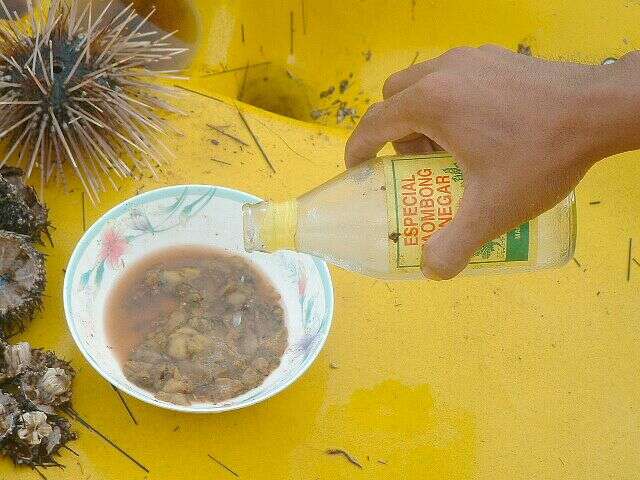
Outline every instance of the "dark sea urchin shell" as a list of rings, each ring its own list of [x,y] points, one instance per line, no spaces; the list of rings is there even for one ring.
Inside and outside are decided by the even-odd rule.
[[[69,403],[71,399],[71,385],[75,372],[69,363],[58,358],[52,352],[35,349],[32,353],[29,366],[22,375],[20,382],[20,389],[24,398],[33,408],[49,414],[54,414],[56,409]]]
[[[69,441],[76,438],[69,422],[58,414],[57,410],[70,406],[71,398],[71,383],[75,373],[69,363],[57,358],[54,353],[37,349],[31,349],[30,345],[24,342],[12,345],[0,340],[0,455],[7,455],[17,464],[44,467],[58,465],[52,456]]]
[[[34,189],[23,182],[23,171],[18,168],[4,166],[0,170],[0,230],[9,231],[30,237],[32,241],[41,243],[43,234],[50,238],[49,234],[48,209],[40,203]]]
[[[0,336],[8,337],[22,331],[25,323],[31,319],[35,310],[41,308],[41,299],[45,284],[45,271],[43,255],[36,250],[29,242],[27,237],[5,231],[0,231]]]

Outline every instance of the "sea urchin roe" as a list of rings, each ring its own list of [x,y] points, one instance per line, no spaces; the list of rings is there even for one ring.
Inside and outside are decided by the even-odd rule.
[[[183,405],[195,402],[218,402],[235,397],[256,387],[278,366],[287,344],[287,332],[279,293],[246,259],[213,249],[197,247],[174,247],[149,256],[128,269],[111,292],[106,305],[106,325],[109,344],[121,364],[125,377],[135,384],[151,392],[161,400]]]

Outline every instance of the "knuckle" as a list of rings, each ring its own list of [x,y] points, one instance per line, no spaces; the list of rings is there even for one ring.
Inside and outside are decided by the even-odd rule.
[[[488,43],[479,47],[479,50],[487,52],[496,53],[502,53],[508,50],[505,49],[505,48],[497,44]]]
[[[415,87],[419,96],[422,98],[429,97],[433,94],[434,88],[434,82],[433,77],[436,75],[431,75],[422,79],[417,83]]]
[[[440,101],[449,101],[451,98],[457,81],[454,76],[443,73],[434,74],[424,78],[418,85],[418,88],[421,95],[428,97],[431,103]]]
[[[444,54],[444,58],[456,60],[459,59],[466,58],[471,55],[474,50],[473,48],[465,46],[456,47],[451,49]]]
[[[388,98],[394,95],[398,91],[399,87],[399,77],[398,73],[394,73],[387,78],[384,83],[382,88],[383,98]]]
[[[382,102],[373,102],[367,109],[363,115],[361,119],[361,121],[367,122],[372,120],[376,115],[379,111],[382,106]]]

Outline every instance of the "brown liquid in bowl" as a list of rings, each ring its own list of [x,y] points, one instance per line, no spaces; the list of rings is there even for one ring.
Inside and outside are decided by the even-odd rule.
[[[182,246],[167,249],[151,254],[127,269],[109,294],[105,309],[107,339],[128,380],[154,394],[157,398],[177,404],[189,404],[193,402],[217,402],[237,396],[259,385],[279,364],[287,343],[287,335],[280,295],[264,276],[244,258],[206,247]]]

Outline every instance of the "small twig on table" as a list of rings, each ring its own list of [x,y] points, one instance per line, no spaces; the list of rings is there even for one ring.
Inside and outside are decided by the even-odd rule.
[[[249,64],[247,63],[246,67],[245,67],[241,86],[237,98],[240,100],[244,99],[243,98],[246,84],[249,67]]]
[[[203,74],[201,78],[213,76],[237,71],[243,70],[247,68],[252,68],[265,65],[269,65],[272,61],[265,61],[257,63],[253,64],[249,64],[241,67],[236,67],[229,69],[225,69],[220,71],[212,72],[204,75]]]
[[[264,150],[261,144],[252,130],[249,125],[244,115],[238,106],[236,104],[236,108],[239,116],[255,143],[262,155],[265,161],[273,173],[277,172],[276,171],[271,161]]]
[[[105,435],[99,431],[84,419],[74,410],[70,407],[66,407],[63,411],[73,419],[80,423],[80,424],[97,435],[141,469],[147,473],[149,473],[149,469],[142,464],[121,448]]]
[[[290,11],[290,54],[293,55],[294,51],[294,16],[293,11]]]
[[[191,89],[183,86],[178,85],[174,85],[174,87],[195,94],[223,103],[225,103],[222,99],[194,90]]]
[[[79,457],[79,453],[74,450],[66,445],[60,445],[64,448],[68,450],[74,455],[78,457]]]
[[[118,388],[111,384],[112,388],[119,398],[129,416],[135,425],[138,425],[138,423],[130,408],[122,394]]]
[[[628,256],[627,277],[627,281],[630,281],[631,271],[632,253],[632,249],[633,239],[629,237]]]
[[[355,466],[361,469],[363,468],[361,463],[357,460],[357,458],[352,455],[348,452],[342,449],[328,449],[324,452],[329,455],[339,455],[344,457],[348,461]]]
[[[224,135],[238,143],[242,146],[244,146],[248,147],[249,145],[245,142],[239,138],[222,130],[223,127],[217,127],[213,125],[209,124],[207,124],[208,127],[214,130],[223,135]]]
[[[48,480],[46,476],[35,466],[34,465],[33,469],[38,475],[38,476],[44,480]]]
[[[229,166],[232,164],[230,163],[225,161],[219,160],[215,158],[212,157],[211,160],[214,162],[225,165]]]
[[[213,461],[223,468],[236,477],[239,477],[239,474],[234,471],[218,460],[210,454],[207,454],[208,457]]]

